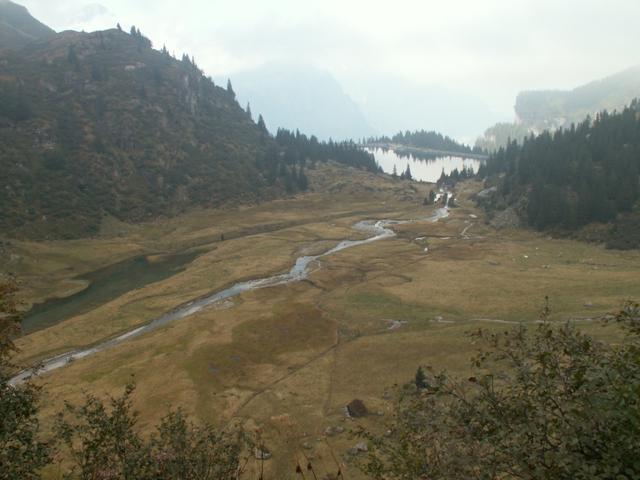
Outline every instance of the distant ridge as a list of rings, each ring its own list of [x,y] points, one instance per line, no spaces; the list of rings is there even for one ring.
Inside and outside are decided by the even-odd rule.
[[[522,123],[531,128],[539,129],[560,127],[581,121],[588,115],[593,115],[603,110],[621,110],[635,98],[640,97],[640,64],[602,79],[568,90],[525,91],[519,94],[516,101],[515,112]]]
[[[12,2],[8,0],[0,0],[0,49],[18,49],[35,40],[45,38],[54,35],[55,31],[32,17],[25,7]]]
[[[520,141],[532,133],[537,134],[545,130],[556,130],[584,120],[588,116],[593,116],[604,110],[611,112],[615,110],[620,111],[630,104],[635,99],[640,97],[640,64],[599,80],[596,80],[570,90],[542,90],[524,91],[518,94],[515,107],[517,122],[511,123],[499,123],[486,130],[483,136],[476,142],[476,146],[488,150],[493,151],[506,144],[509,139]]]

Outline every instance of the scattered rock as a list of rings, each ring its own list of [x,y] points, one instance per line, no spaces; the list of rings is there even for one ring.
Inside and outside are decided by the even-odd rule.
[[[349,450],[349,454],[356,455],[362,452],[368,452],[368,448],[365,442],[360,442],[355,445]]]
[[[354,399],[347,405],[346,409],[349,416],[355,418],[365,417],[369,414],[368,410],[363,401],[359,399]]]
[[[586,308],[593,308],[593,303],[591,302],[585,302],[583,306]]]
[[[405,321],[391,320],[390,323],[389,327],[386,329],[390,330],[394,330],[400,328],[402,325],[408,323]]]
[[[302,445],[302,446],[304,449],[309,450],[313,449],[313,447],[310,443],[306,442],[305,441]]]
[[[481,191],[476,194],[476,197],[480,199],[487,199],[497,192],[498,190],[497,186],[493,186],[491,187]]]
[[[325,434],[328,436],[335,436],[335,435],[343,433],[345,429],[341,426],[330,426],[325,429]]]
[[[254,451],[254,455],[256,459],[261,460],[267,460],[271,458],[272,456],[271,452],[270,452],[266,449],[263,447],[261,448],[255,447]]]
[[[212,309],[219,310],[224,310],[232,308],[235,306],[235,302],[233,300],[227,299],[225,300],[219,301],[214,303],[211,307]]]
[[[500,264],[500,262],[494,261],[488,261],[488,264],[492,266],[499,266]]]
[[[517,228],[521,226],[521,221],[519,217],[514,208],[510,207],[496,214],[489,224],[496,229],[513,228]]]
[[[450,320],[445,320],[444,317],[440,316],[436,316],[431,320],[429,320],[433,323],[450,324],[455,323],[454,321]]]

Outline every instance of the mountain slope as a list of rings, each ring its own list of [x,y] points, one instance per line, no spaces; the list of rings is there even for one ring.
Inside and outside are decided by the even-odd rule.
[[[524,138],[532,133],[539,133],[546,129],[554,130],[558,128],[568,127],[573,123],[579,123],[589,116],[593,117],[604,109],[610,112],[621,110],[636,98],[640,98],[640,66],[636,66],[605,78],[568,90],[527,91],[519,93],[516,100],[515,111],[518,119],[517,123],[499,123],[486,130],[483,137],[475,143],[479,147],[494,151],[506,145],[509,139],[521,142]]]
[[[577,125],[551,133],[547,130],[537,137],[526,138],[521,146],[513,142],[490,157],[486,164],[482,166],[479,175],[490,177],[499,188],[496,196],[491,198],[495,207],[512,205],[530,225],[540,230],[554,229],[575,230],[593,222],[616,222],[610,233],[609,246],[640,247],[640,213],[638,201],[640,197],[640,103],[634,100],[629,107],[613,114],[601,113],[592,121],[587,120]]]
[[[35,40],[52,36],[55,32],[47,26],[43,24],[31,16],[25,7],[14,3],[8,0],[0,0],[0,49],[18,49]]]
[[[153,50],[146,38],[114,30],[92,33],[63,32],[49,39],[31,42],[18,53],[8,51],[0,55],[3,71],[0,81],[0,170],[4,171],[0,194],[0,230],[6,234],[33,238],[86,236],[96,233],[104,216],[109,215],[124,221],[135,221],[153,216],[174,214],[194,205],[216,205],[227,202],[248,201],[277,193],[279,187],[267,185],[255,162],[273,142],[239,106],[232,95],[203,76],[202,72],[187,59],[180,62],[164,53]]]
[[[519,94],[516,101],[515,110],[518,117],[525,125],[539,130],[546,128],[557,128],[581,121],[588,115],[592,116],[603,110],[620,110],[630,103],[633,98],[640,97],[640,66],[636,66],[600,80],[595,81],[568,91],[557,90],[543,91],[526,91]]]
[[[358,139],[374,133],[357,104],[343,91],[339,83],[328,73],[309,66],[280,63],[272,63],[253,70],[239,73],[232,76],[233,85],[243,105],[249,102],[254,113],[263,115],[271,132],[275,133],[279,127],[291,130],[298,129],[306,133],[315,135],[323,141],[331,138],[335,140]]]

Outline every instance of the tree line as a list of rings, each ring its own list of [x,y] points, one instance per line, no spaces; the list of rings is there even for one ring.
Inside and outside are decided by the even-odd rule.
[[[526,197],[526,221],[539,230],[557,227],[573,230],[593,221],[606,222],[615,219],[618,214],[632,211],[640,196],[640,104],[636,99],[632,104],[619,112],[609,113],[605,111],[576,125],[553,132],[546,131],[536,137],[531,135],[520,144],[512,141],[492,155],[485,165],[481,166],[478,175],[482,177],[502,176],[499,185],[499,196],[508,203],[513,204]]]
[[[393,143],[421,148],[463,153],[474,153],[481,154],[485,152],[479,147],[470,148],[470,146],[462,144],[447,136],[435,131],[418,130],[413,132],[408,130],[404,132],[399,132],[391,137],[385,136],[369,138],[365,143]]]
[[[298,131],[294,132],[281,128],[277,132],[275,138],[276,143],[285,151],[284,155],[291,162],[304,164],[308,161],[312,165],[318,162],[333,161],[344,165],[377,173],[382,171],[371,153],[365,151],[352,141],[337,142],[332,140],[326,142],[318,140],[314,135],[308,136]]]

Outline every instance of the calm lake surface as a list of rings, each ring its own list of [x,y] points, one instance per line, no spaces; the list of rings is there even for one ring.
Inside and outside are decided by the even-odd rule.
[[[465,158],[457,156],[447,156],[432,158],[424,158],[405,154],[399,155],[394,151],[389,149],[375,148],[377,149],[366,149],[374,155],[376,160],[385,173],[391,174],[395,166],[399,175],[405,171],[409,164],[413,178],[420,181],[432,182],[436,182],[441,175],[443,168],[447,175],[456,168],[460,171],[464,168],[472,168],[476,173],[481,163],[481,160]]]

